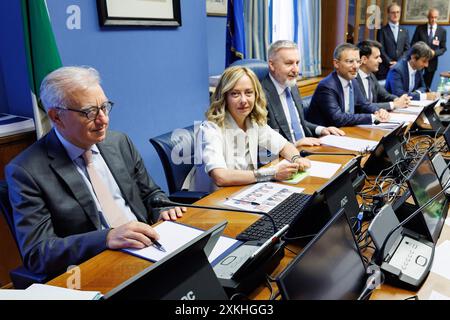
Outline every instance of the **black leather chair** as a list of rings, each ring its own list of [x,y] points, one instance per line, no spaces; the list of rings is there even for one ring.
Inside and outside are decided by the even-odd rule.
[[[202,198],[208,194],[204,192],[195,192],[182,190],[183,182],[194,165],[194,126],[190,126],[185,128],[175,130],[150,139],[151,144],[154,146],[163,165],[169,192],[169,198],[173,201],[185,203],[192,203]]]
[[[23,266],[17,268],[10,271],[10,276],[15,289],[24,289],[34,283],[44,283],[51,279],[46,275],[33,273],[28,270]],[[12,209],[9,201],[8,188],[7,184],[5,180],[0,180],[0,209],[3,213],[6,221],[17,245],[17,242],[13,219]]]
[[[269,71],[268,65],[266,61],[258,59],[241,59],[243,60],[238,60],[232,63],[230,66],[241,66],[246,67],[252,70],[256,75],[260,81],[268,75]]]

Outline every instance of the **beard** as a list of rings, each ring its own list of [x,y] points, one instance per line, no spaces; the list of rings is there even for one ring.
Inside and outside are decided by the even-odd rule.
[[[285,86],[290,87],[292,87],[296,85],[297,84],[297,80],[296,79],[292,79],[292,80],[287,79],[285,82]]]

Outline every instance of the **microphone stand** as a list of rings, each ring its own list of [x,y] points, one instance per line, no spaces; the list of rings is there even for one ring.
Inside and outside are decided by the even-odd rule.
[[[241,209],[227,208],[219,207],[205,206],[190,204],[185,204],[159,198],[155,198],[151,203],[152,207],[168,207],[173,206],[205,209],[223,211],[231,212],[234,211],[262,215],[268,218],[272,224],[274,231],[274,235],[278,230],[278,229],[272,216],[264,212],[260,211],[245,210]]]

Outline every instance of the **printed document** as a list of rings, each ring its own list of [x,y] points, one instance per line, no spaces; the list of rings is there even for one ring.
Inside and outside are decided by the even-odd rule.
[[[340,148],[354,151],[361,152],[369,151],[375,148],[378,143],[378,141],[363,139],[354,138],[343,136],[328,135],[320,138],[322,144],[326,145]]]
[[[224,205],[244,210],[259,211],[267,213],[292,194],[295,193],[300,193],[305,189],[269,182],[265,183],[258,183],[244,189],[228,198],[224,203]]]
[[[154,227],[156,231],[160,236],[159,243],[165,248],[166,252],[161,251],[156,248],[157,247],[151,246],[141,249],[123,249],[123,251],[154,262],[158,261],[170,254],[203,233],[204,230],[182,224],[169,221],[165,221]],[[212,263],[219,257],[242,243],[239,241],[222,235],[208,258],[209,262]]]
[[[292,177],[291,179],[283,181],[287,183],[296,184],[300,181],[307,176],[317,177],[326,179],[330,179],[339,169],[342,165],[340,164],[325,162],[310,160],[312,166],[304,172],[299,172]],[[285,158],[280,164],[288,162]]]
[[[31,285],[31,286],[24,290],[20,290],[8,289],[0,290],[0,300],[97,300],[101,298],[102,294],[97,291],[84,291],[65,288],[36,283]]]

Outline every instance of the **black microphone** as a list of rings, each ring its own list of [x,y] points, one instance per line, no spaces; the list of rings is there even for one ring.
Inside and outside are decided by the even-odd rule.
[[[306,157],[312,155],[326,155],[349,156],[353,156],[357,157],[358,155],[359,154],[351,153],[342,153],[324,152],[313,152],[305,150],[301,150],[300,152],[300,156],[302,157]]]
[[[269,219],[273,225],[274,233],[278,232],[278,229],[272,216],[264,212],[260,211],[255,211],[239,209],[218,207],[204,206],[197,205],[191,204],[186,204],[175,202],[165,199],[158,197],[156,197],[151,200],[151,206],[155,208],[164,207],[174,207],[172,206],[206,209],[224,211],[232,212],[234,211],[247,213],[263,215]]]
[[[392,121],[381,122],[380,120],[376,119],[372,122],[376,125],[383,124],[401,124],[405,122],[392,122],[394,121],[390,122]]]
[[[444,193],[450,186],[450,185],[448,185],[440,191],[434,196],[421,206],[405,219],[389,232],[384,240],[376,258],[376,263],[381,266],[384,256],[384,254],[385,248],[389,239],[396,230],[403,226],[410,221],[419,213],[426,207]]]

